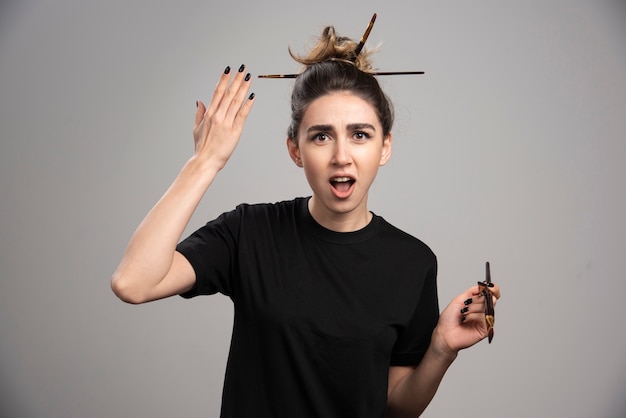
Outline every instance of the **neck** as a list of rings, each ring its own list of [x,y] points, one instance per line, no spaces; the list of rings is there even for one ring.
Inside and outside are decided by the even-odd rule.
[[[356,208],[353,210],[345,212],[334,212],[330,210],[312,196],[308,203],[308,208],[311,215],[316,222],[327,229],[337,232],[353,232],[361,229],[368,225],[373,216],[366,206]]]

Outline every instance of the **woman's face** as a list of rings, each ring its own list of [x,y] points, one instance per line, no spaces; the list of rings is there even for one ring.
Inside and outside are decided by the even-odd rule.
[[[310,212],[317,222],[330,229],[341,231],[352,231],[364,227],[369,221],[371,216],[367,208],[368,191],[376,176],[379,167],[387,162],[391,152],[391,135],[383,139],[382,127],[374,109],[368,102],[349,92],[338,92],[325,95],[312,102],[304,114],[299,128],[297,142],[287,139],[290,155],[297,165],[304,168],[305,174],[313,193],[309,206]]]

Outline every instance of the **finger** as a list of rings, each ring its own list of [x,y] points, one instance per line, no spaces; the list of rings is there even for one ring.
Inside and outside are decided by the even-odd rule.
[[[221,75],[219,80],[215,87],[211,101],[206,111],[207,114],[210,115],[214,114],[222,101],[226,91],[227,91],[229,81],[231,77],[231,70],[230,66],[227,66]]]
[[[501,297],[501,292],[500,287],[496,284],[494,282],[494,286],[491,288],[490,289],[494,296],[498,299]]]
[[[465,301],[463,306],[460,310],[461,314],[467,315],[469,314],[480,313],[484,314],[485,310],[485,298],[481,295],[477,295],[472,298]]]
[[[237,99],[240,88],[247,74],[245,72],[245,65],[242,64],[234,75],[230,84],[224,92],[220,102],[212,115],[216,116],[218,120],[225,120],[228,114],[230,114],[229,122],[235,117],[231,110],[233,105],[233,101]],[[241,106],[241,101],[238,105]]]
[[[476,326],[482,329],[486,329],[487,327],[486,321],[484,313],[469,313],[461,315],[461,322],[466,326],[470,326],[467,324],[471,324],[471,326]]]
[[[243,126],[244,123],[254,103],[255,99],[255,93],[251,93],[235,117],[234,124],[239,127]]]
[[[493,301],[493,305],[495,306],[501,294],[500,289],[497,285],[492,286],[494,287],[490,287],[489,286],[488,291],[491,295]],[[481,292],[480,294],[484,296],[485,288],[480,286],[479,287]]]
[[[475,297],[481,294],[482,290],[480,286],[476,285],[474,285],[462,293],[458,295],[455,299],[460,301],[461,303],[468,299]]]
[[[205,105],[200,101],[196,101],[197,108],[197,112],[196,110],[194,125],[194,129],[197,129],[201,122],[202,122],[204,115],[206,111]]]
[[[251,103],[247,103],[246,99],[249,98],[248,92],[250,88],[251,80],[251,76],[248,72],[243,79],[242,83],[240,84],[237,92],[230,105],[226,115],[226,120],[241,126],[245,120],[247,113],[243,114],[244,109],[242,108],[244,104],[252,105]],[[253,95],[251,99],[255,99]],[[249,105],[247,110],[249,113]]]
[[[464,306],[460,310],[461,314],[465,315],[469,315],[476,314],[483,316],[485,315],[486,305],[486,299],[484,294],[479,294],[469,299],[464,302]]]

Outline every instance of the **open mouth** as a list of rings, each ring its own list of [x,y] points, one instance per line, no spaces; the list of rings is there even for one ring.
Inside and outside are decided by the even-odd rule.
[[[333,189],[339,194],[345,194],[349,192],[355,182],[353,178],[346,176],[336,177],[332,178],[330,182]]]

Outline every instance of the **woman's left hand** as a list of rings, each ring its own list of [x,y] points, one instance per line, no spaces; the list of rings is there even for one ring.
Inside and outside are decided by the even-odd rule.
[[[431,343],[442,353],[455,355],[461,350],[469,347],[484,339],[488,334],[488,329],[485,317],[485,297],[481,292],[480,286],[475,285],[465,291],[453,299],[441,314],[437,325],[433,333],[433,338]],[[494,307],[501,294],[498,284],[490,289],[493,294]]]

